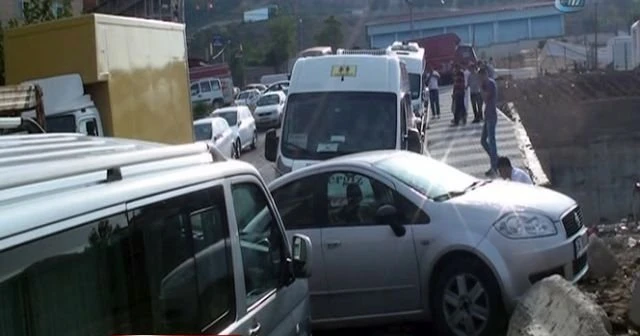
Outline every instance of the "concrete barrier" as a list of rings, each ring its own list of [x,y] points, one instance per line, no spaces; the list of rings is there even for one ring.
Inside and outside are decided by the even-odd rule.
[[[507,336],[604,336],[611,335],[611,325],[604,310],[573,285],[558,275],[553,275],[535,284],[523,297],[518,304],[510,320]]]

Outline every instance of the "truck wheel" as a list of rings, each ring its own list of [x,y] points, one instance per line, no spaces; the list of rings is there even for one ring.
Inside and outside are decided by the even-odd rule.
[[[443,271],[437,277],[435,284],[431,287],[432,307],[434,323],[442,335],[471,335],[486,336],[497,335],[506,327],[504,310],[499,286],[491,271],[478,259],[471,257],[461,257],[448,262]]]

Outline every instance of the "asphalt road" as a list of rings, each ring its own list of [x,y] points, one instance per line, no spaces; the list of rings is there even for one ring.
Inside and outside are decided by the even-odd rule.
[[[345,329],[327,332],[314,331],[314,336],[347,336],[358,335],[381,336],[402,336],[431,335],[436,336],[435,332],[427,324],[412,324],[407,323],[405,324],[384,326],[380,327],[370,328]],[[268,183],[275,179],[275,171],[274,164],[266,160],[264,156],[265,135],[264,131],[259,132],[257,149],[243,152],[240,159],[252,164],[258,169],[265,180]]]

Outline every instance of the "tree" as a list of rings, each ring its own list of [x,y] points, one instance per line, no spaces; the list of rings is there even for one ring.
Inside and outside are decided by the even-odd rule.
[[[24,2],[22,19],[14,18],[10,20],[8,25],[10,28],[49,21],[72,16],[72,11],[71,0],[63,0],[61,7],[53,7],[53,0],[30,0]],[[5,81],[4,74],[4,35],[4,28],[1,22],[0,24],[0,85],[4,85]]]
[[[284,64],[286,64],[293,53],[294,44],[295,26],[293,19],[288,16],[277,16],[269,22],[269,29],[271,37],[271,42],[266,57],[266,63],[274,67],[275,72],[280,72]]]
[[[324,20],[322,29],[315,37],[316,44],[320,46],[331,46],[334,50],[342,45],[343,39],[343,35],[342,31],[341,22],[336,19],[335,16],[331,15]]]

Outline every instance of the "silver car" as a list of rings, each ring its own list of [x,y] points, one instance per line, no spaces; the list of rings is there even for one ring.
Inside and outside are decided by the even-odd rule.
[[[317,247],[313,252],[314,275],[310,279],[312,322],[315,327],[330,328],[342,325],[367,325],[404,320],[432,319],[442,333],[458,335],[497,335],[503,326],[504,313],[512,310],[516,301],[534,282],[553,274],[559,274],[571,281],[577,281],[588,271],[586,252],[588,240],[579,207],[572,198],[545,188],[505,181],[480,180],[431,158],[406,151],[376,151],[343,156],[294,171],[272,182],[269,187],[289,235],[304,233]]]

